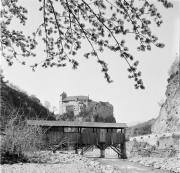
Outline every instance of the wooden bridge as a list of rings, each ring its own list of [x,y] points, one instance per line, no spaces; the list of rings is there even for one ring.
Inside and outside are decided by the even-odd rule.
[[[44,140],[50,144],[48,145],[53,145],[57,144],[57,145],[61,142],[63,137],[65,137],[69,139],[70,143],[70,145],[74,147],[76,152],[77,153],[78,153],[78,149],[81,149],[81,154],[82,154],[90,149],[94,146],[95,146],[100,149],[100,157],[105,157],[105,149],[108,147],[112,148],[118,155],[119,158],[123,158],[123,159],[127,158],[126,153],[126,141],[125,136],[127,125],[124,123],[112,123],[90,122],[68,121],[54,121],[34,120],[28,120],[26,124],[31,125],[39,126],[46,130]]]

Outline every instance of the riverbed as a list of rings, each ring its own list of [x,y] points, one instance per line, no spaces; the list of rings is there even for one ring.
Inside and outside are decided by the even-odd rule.
[[[147,167],[142,165],[138,163],[134,163],[127,160],[118,159],[117,155],[111,150],[106,150],[106,158],[99,158],[99,154],[100,154],[98,149],[95,149],[85,153],[83,157],[79,154],[75,154],[74,151],[66,151],[64,152],[58,151],[54,153],[50,151],[42,151],[34,154],[34,155],[28,157],[32,158],[30,163],[26,163],[8,164],[1,165],[1,173],[170,173],[170,171],[161,170],[159,169],[155,169],[152,167]]]

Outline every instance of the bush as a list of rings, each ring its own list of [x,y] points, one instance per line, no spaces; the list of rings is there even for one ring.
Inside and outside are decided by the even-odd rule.
[[[17,116],[10,119],[5,129],[5,135],[2,140],[0,148],[1,152],[1,163],[13,162],[12,161],[12,160],[21,161],[26,160],[25,155],[26,152],[34,152],[38,150],[42,147],[42,140],[43,134],[40,128],[35,126],[28,126],[25,121],[18,120],[20,116]]]

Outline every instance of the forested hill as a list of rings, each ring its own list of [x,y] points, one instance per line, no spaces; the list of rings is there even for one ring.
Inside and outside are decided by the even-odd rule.
[[[25,92],[16,87],[9,83],[4,81],[4,78],[1,73],[0,78],[1,76],[1,95],[0,99],[1,111],[0,118],[1,122],[0,126],[1,130],[3,130],[9,119],[14,118],[12,117],[18,116],[20,120],[29,119],[38,119],[55,120],[55,119],[52,113],[40,103],[40,101],[37,97],[33,96],[30,96]]]
[[[134,136],[138,136],[142,135],[151,134],[152,132],[151,130],[153,123],[154,125],[155,119],[152,119],[145,122],[141,123],[140,123],[136,125],[128,127],[127,131],[127,135],[131,137]]]

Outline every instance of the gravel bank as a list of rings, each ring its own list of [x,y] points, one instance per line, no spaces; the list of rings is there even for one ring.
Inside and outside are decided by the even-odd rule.
[[[134,157],[129,159],[129,161],[134,162],[136,162],[146,166],[150,166],[155,168],[158,169],[168,170],[176,173],[180,173],[180,159],[176,158],[178,157],[170,158],[163,158],[147,157],[142,157],[138,156],[140,157]]]
[[[128,163],[128,161],[119,160],[112,157],[105,159],[96,159],[92,157],[87,158],[80,155],[75,154],[72,152],[60,152],[58,151],[55,153],[48,151],[44,151],[33,154],[27,154],[31,162],[29,163],[8,164],[1,165],[1,173],[123,173],[128,172],[132,173],[137,172],[148,172],[144,168],[137,165],[132,165]],[[157,169],[167,170],[175,172],[180,173],[180,161],[176,158],[167,159],[163,158],[141,157],[134,157],[128,160],[134,162],[136,162],[149,167],[153,167]],[[88,156],[94,156],[94,154],[98,155],[100,152],[94,151]],[[149,172],[156,172],[155,170]],[[108,157],[108,152],[107,155]]]
[[[52,153],[53,152],[49,152],[45,151],[47,152],[40,152],[33,155],[29,155],[30,159],[32,163],[23,163],[13,164],[11,165],[7,164],[1,165],[1,173],[121,173],[114,170],[113,166],[107,165],[103,165],[98,162],[88,158],[83,157],[80,155],[64,152],[65,153],[60,152]]]

